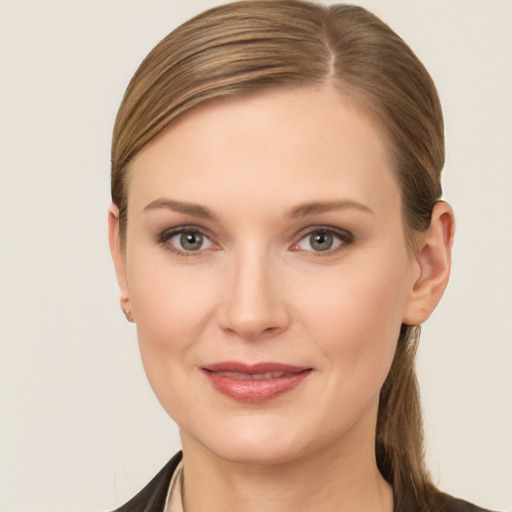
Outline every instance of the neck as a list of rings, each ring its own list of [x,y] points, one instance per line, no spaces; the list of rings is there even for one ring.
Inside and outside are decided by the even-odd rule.
[[[184,460],[184,510],[208,512],[262,512],[308,512],[321,510],[325,512],[391,512],[393,508],[392,489],[379,473],[375,459],[373,445],[363,454],[360,449],[346,449],[343,443],[335,443],[326,449],[287,462],[263,464],[248,464],[226,460],[217,456],[182,432]]]

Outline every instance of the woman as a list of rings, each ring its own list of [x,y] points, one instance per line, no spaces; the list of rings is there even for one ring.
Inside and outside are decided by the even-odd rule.
[[[440,175],[444,160],[442,113],[435,87],[424,67],[396,34],[363,8],[348,6],[325,7],[296,1],[251,1],[225,5],[202,14],[175,30],[149,53],[130,83],[116,120],[112,152],[112,206],[109,213],[110,242],[121,294],[121,306],[128,319],[136,323],[145,371],[159,400],[179,426],[184,454],[178,454],[140,494],[119,510],[178,511],[235,510],[480,510],[474,506],[438,492],[430,480],[423,461],[421,415],[413,362],[420,327],[440,301],[449,277],[454,224],[452,209],[441,200]]]

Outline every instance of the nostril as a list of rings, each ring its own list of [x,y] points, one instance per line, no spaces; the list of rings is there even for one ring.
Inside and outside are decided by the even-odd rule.
[[[258,328],[256,325],[251,327],[246,325],[242,327],[243,326],[234,327],[232,326],[225,329],[228,333],[232,334],[244,339],[251,340],[266,339],[276,335],[284,329],[282,327],[274,326],[262,328]]]

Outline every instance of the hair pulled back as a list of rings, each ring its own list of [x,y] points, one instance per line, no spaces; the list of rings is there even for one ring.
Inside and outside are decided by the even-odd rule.
[[[433,81],[424,67],[404,41],[377,17],[360,7],[345,5],[323,6],[299,0],[250,0],[227,4],[202,13],[179,27],[161,41],[143,61],[128,86],[115,122],[112,149],[111,196],[120,213],[120,238],[125,240],[128,200],[127,189],[130,160],[146,145],[182,114],[207,100],[271,88],[308,87],[329,83],[367,109],[380,124],[388,138],[390,156],[402,196],[404,226],[409,232],[428,228],[432,209],[441,196],[440,174],[444,163],[444,140],[442,111]],[[422,420],[414,363],[419,327],[403,325],[391,369],[381,391],[375,441],[377,464],[384,478],[392,484],[396,496],[400,496],[402,488],[412,486],[421,504],[427,508],[433,488],[424,465]]]

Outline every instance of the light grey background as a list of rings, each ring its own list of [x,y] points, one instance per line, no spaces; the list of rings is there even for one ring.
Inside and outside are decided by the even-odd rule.
[[[107,246],[106,211],[109,200],[109,147],[113,118],[127,82],[146,53],[177,24],[216,2],[205,0],[67,0],[4,0],[0,2],[0,334],[0,435],[0,508],[1,512],[98,511],[111,509],[136,493],[179,447],[176,428],[161,409],[143,376],[133,327],[127,324],[119,309],[114,275]],[[452,281],[440,307],[424,328],[419,367],[425,410],[429,464],[441,488],[492,509],[512,509],[512,35],[512,2],[507,0],[357,0],[382,17],[402,35],[428,67],[438,86],[446,116],[448,160],[445,170],[445,196],[456,210],[458,225]]]

